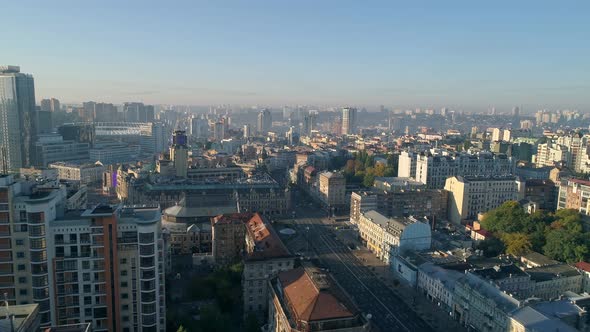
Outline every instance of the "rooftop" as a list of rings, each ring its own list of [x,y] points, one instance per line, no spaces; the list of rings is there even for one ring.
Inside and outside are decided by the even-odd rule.
[[[527,331],[550,332],[558,331],[562,332],[579,331],[558,319],[552,317],[548,317],[534,308],[529,306],[518,309],[512,316],[512,318],[524,326]]]
[[[15,329],[13,330],[16,332],[27,332],[34,328],[38,327],[38,320],[39,304],[25,304],[23,305],[3,306],[1,311],[3,316],[0,320],[0,331],[10,331],[10,321],[5,319],[4,318],[7,313],[14,315],[13,325]]]
[[[526,273],[519,268],[513,264],[509,264],[505,265],[496,265],[492,267],[480,269],[476,269],[469,271],[484,279],[491,280],[500,280],[510,278],[522,277],[526,277],[528,273]]]
[[[264,220],[260,214],[254,213],[249,220],[245,224],[248,235],[254,241],[254,247],[247,254],[246,260],[260,260],[292,256],[285,246],[272,226],[266,222]]]
[[[356,309],[344,303],[348,302],[338,295],[334,290],[334,286],[328,276],[323,277],[319,271],[306,271],[306,268],[299,268],[279,273],[278,278],[292,315],[298,320],[309,322],[313,321],[330,320],[341,318],[351,318],[355,316]],[[313,274],[317,274],[314,279]],[[317,279],[321,279],[318,283]]]
[[[538,282],[547,281],[564,277],[572,277],[580,275],[580,272],[573,267],[564,263],[561,263],[552,265],[542,266],[525,270],[531,277],[531,279]]]

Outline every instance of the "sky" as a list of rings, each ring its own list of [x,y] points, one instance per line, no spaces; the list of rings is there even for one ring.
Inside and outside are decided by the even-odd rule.
[[[394,1],[306,1],[128,1],[24,1],[4,1],[1,5],[0,64],[21,65],[21,71],[35,75],[37,98],[55,97],[64,102],[100,101],[117,103],[132,101],[160,104],[250,104],[285,105],[300,104],[405,107],[452,107],[464,110],[507,109],[517,105],[530,112],[541,108],[590,110],[590,1]]]

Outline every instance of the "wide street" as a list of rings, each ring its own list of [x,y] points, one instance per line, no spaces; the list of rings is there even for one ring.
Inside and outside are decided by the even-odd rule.
[[[365,266],[359,260],[346,245],[336,237],[333,226],[325,225],[321,220],[327,216],[325,212],[313,206],[304,205],[297,208],[297,218],[292,222],[297,231],[308,241],[306,245],[309,250],[314,252],[324,268],[327,268],[337,281],[354,300],[364,314],[370,314],[372,323],[382,331],[432,331],[433,329],[410,308],[406,303]]]

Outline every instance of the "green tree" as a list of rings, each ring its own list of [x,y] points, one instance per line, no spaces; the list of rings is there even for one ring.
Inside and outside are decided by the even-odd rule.
[[[181,326],[177,329],[177,332],[188,332],[186,328],[185,329],[183,325],[179,325]]]
[[[375,178],[374,168],[370,167],[368,168],[367,168],[365,173],[364,176],[362,184],[366,187],[370,187],[373,186]]]
[[[514,201],[508,201],[497,208],[486,213],[481,223],[484,228],[492,232],[507,233],[514,233],[519,232],[528,233],[533,230],[530,217],[524,210],[518,202]]]
[[[394,168],[392,167],[387,167],[386,169],[385,167],[384,175],[382,176],[389,177],[394,177],[396,176],[396,172]]]
[[[485,257],[494,257],[504,252],[505,248],[505,246],[503,242],[499,239],[498,238],[490,237],[485,240],[480,242],[476,248],[482,250]]]
[[[527,252],[531,251],[532,247],[531,241],[528,235],[521,233],[506,233],[501,238],[504,243],[506,247],[506,253],[515,256],[521,256]]]

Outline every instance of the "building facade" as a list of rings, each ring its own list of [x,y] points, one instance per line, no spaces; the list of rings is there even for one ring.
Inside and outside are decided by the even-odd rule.
[[[477,215],[488,211],[497,208],[505,202],[512,200],[514,201],[520,199],[522,184],[517,178],[513,177],[494,178],[486,177],[470,177],[454,176],[446,180],[445,190],[449,191],[448,208],[448,220],[456,224],[460,224],[462,220],[470,219],[477,220]]]

